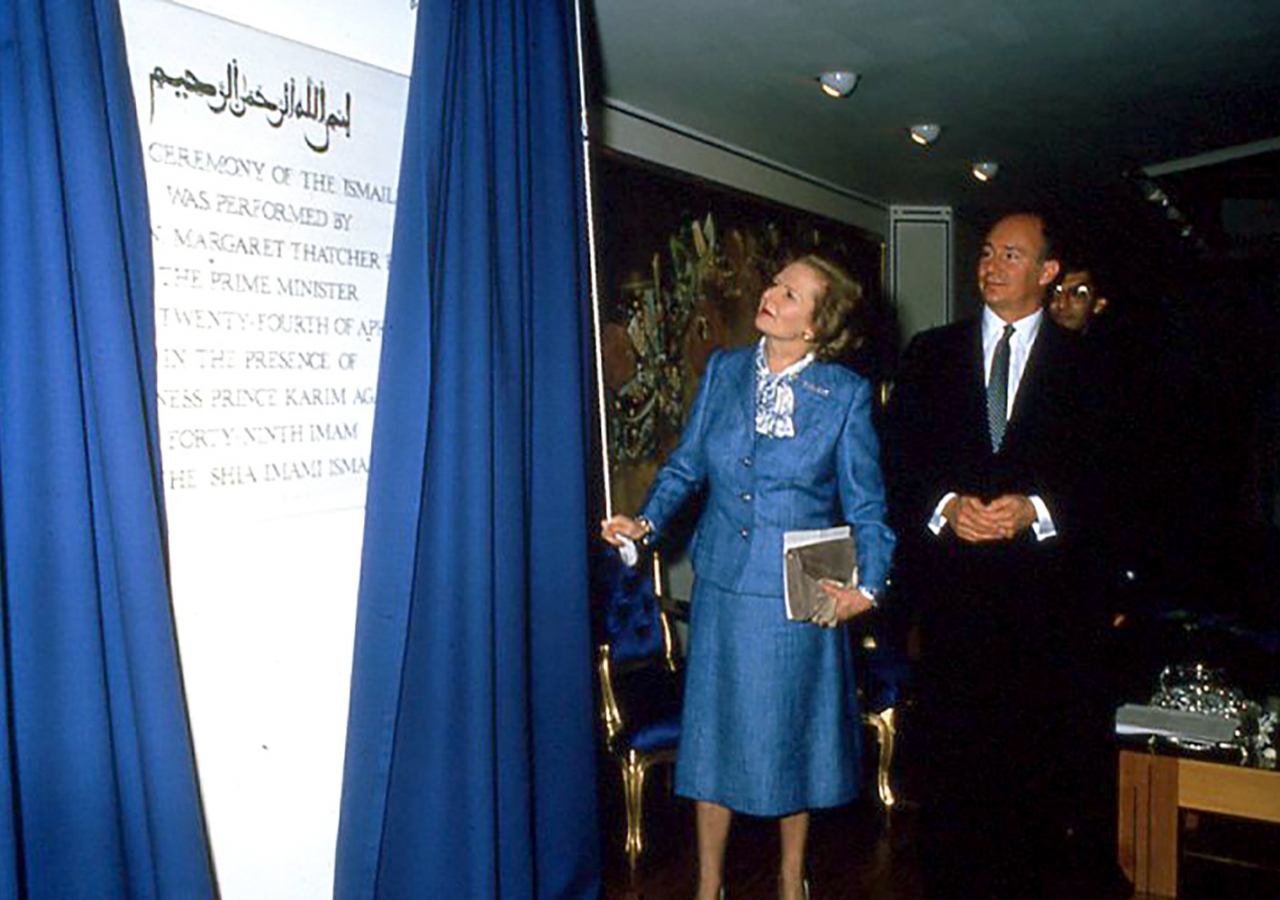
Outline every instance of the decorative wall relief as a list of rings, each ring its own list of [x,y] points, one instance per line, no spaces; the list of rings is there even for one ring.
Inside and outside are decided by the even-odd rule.
[[[656,470],[675,446],[708,358],[716,348],[738,346],[756,340],[753,318],[762,289],[787,261],[811,251],[841,264],[862,281],[868,298],[863,310],[867,340],[846,362],[872,379],[881,372],[887,322],[881,307],[881,243],[849,225],[777,204],[608,153],[599,161],[597,187],[600,229],[602,354],[609,469],[615,511],[632,513],[640,507]]]

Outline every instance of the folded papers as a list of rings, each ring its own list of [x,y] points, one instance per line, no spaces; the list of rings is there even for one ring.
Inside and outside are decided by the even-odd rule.
[[[1197,743],[1212,744],[1222,744],[1234,741],[1240,721],[1235,718],[1136,704],[1123,704],[1116,712],[1115,730],[1118,735],[1149,734]]]
[[[834,602],[819,585],[824,581],[831,581],[845,588],[856,583],[857,569],[856,547],[849,525],[834,528],[785,532],[783,545],[784,561],[784,596],[788,619],[806,622],[819,614],[829,618],[834,608]]]

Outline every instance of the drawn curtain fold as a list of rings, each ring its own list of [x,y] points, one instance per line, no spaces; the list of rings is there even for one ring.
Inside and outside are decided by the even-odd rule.
[[[595,898],[599,888],[594,736],[587,585],[588,279],[574,22],[572,0],[421,0],[395,226],[371,464],[335,883],[337,900],[398,900],[408,896],[464,898]]]
[[[0,457],[0,896],[38,900],[204,900],[214,895],[172,623],[157,435],[150,239],[142,161],[117,0],[4,0],[0,10]]]

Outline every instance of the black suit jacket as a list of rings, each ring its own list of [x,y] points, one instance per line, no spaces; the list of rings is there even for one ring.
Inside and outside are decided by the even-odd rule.
[[[1078,336],[1058,327],[1045,316],[1027,362],[1000,452],[991,451],[987,425],[980,317],[930,330],[914,338],[904,355],[886,418],[885,463],[893,524],[900,540],[894,580],[911,595],[918,608],[926,641],[938,633],[980,638],[973,650],[992,649],[993,640],[1019,641],[1028,631],[1058,634],[1074,629],[1081,610],[1055,601],[1075,587],[1073,552],[1088,545],[1097,511],[1093,501],[1094,395]],[[1029,529],[1013,541],[976,545],[960,541],[948,527],[937,537],[926,526],[937,504],[948,490],[990,499],[1003,494],[1039,495],[1047,505],[1059,534],[1040,542]],[[1077,624],[1096,625],[1091,611]]]
[[[1079,338],[1045,318],[1028,359],[1001,450],[993,454],[988,437],[980,319],[928,331],[913,340],[904,356],[886,420],[885,463],[891,508],[900,540],[893,579],[898,599],[913,601],[921,632],[917,708],[926,766],[926,812],[921,821],[930,896],[991,896],[995,886],[1014,878],[1014,887],[998,897],[1048,896],[1051,885],[1072,883],[1072,875],[1103,870],[1101,863],[1077,863],[1065,840],[1069,828],[1083,835],[1097,808],[1114,819],[1105,773],[1115,769],[1109,739],[1111,720],[1095,652],[1106,611],[1085,586],[1080,556],[1100,545],[1093,495],[1101,485],[1094,462],[1096,405],[1089,363]],[[989,498],[1008,493],[1041,496],[1053,517],[1058,536],[1039,542],[1029,529],[1011,541],[971,544],[959,540],[948,526],[936,537],[926,526],[939,500],[948,490]],[[989,774],[996,758],[1006,790],[991,790]],[[1102,839],[1100,861],[1108,858],[1114,844]]]

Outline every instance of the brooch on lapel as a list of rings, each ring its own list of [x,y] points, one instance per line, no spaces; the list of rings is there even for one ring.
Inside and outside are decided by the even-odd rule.
[[[830,389],[801,380],[800,385],[809,391],[825,398],[830,395]]]

